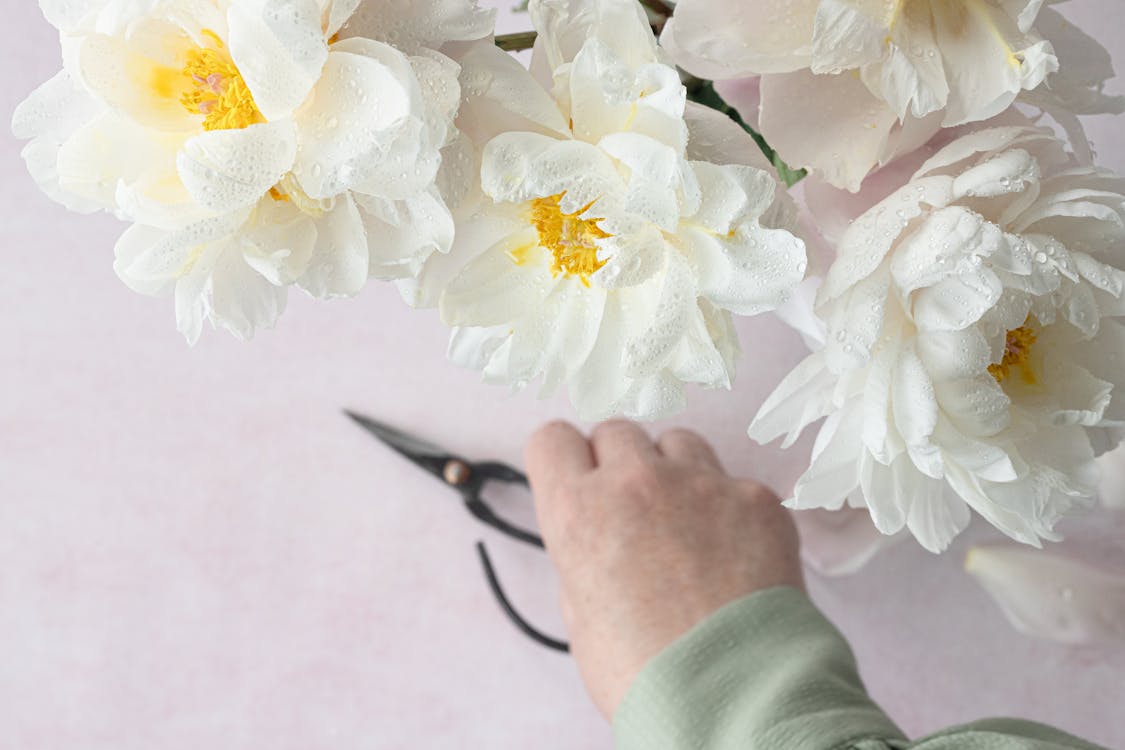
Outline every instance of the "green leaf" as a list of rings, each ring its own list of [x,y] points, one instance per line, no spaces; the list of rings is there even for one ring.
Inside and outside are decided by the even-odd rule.
[[[762,152],[778,172],[780,178],[789,188],[807,176],[807,170],[791,168],[765,140],[762,135],[744,121],[737,111],[732,107],[719,95],[711,81],[692,78],[686,83],[689,100],[718,111],[728,116],[749,133]]]

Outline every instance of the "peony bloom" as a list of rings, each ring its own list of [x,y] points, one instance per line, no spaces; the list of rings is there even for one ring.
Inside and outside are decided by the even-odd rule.
[[[456,246],[448,258],[435,258],[417,291],[423,301],[440,299],[442,319],[455,328],[450,349],[453,360],[483,370],[486,380],[521,387],[538,377],[546,393],[565,382],[582,417],[594,420],[614,414],[653,419],[684,407],[684,383],[729,388],[738,348],[730,313],[753,314],[779,306],[805,274],[804,243],[784,228],[793,220],[793,207],[765,166],[760,154],[745,132],[723,115],[688,105],[677,70],[665,61],[640,7],[632,0],[532,1],[529,9],[539,36],[532,65],[537,78],[490,44],[477,45],[461,59],[466,97],[459,124],[481,149],[479,197],[458,221]]]
[[[1100,86],[1112,73],[1103,49],[1038,1],[960,0],[795,0],[783,4],[767,0],[681,0],[661,39],[680,65],[699,76],[725,81],[760,75],[760,129],[767,140],[791,165],[807,167],[834,185],[855,191],[871,169],[920,146],[941,128],[986,120],[1006,110],[1021,93],[1039,89],[1033,103],[1061,113],[1073,101],[1119,111],[1120,102],[1100,96]],[[741,94],[754,93],[750,108],[758,103],[754,89],[738,83],[725,89],[734,103],[741,105]],[[1058,75],[1061,60],[1070,66]]]
[[[48,194],[76,210],[106,209],[136,223],[118,243],[116,269],[128,286],[146,293],[175,292],[179,328],[193,342],[206,319],[243,338],[274,322],[284,307],[288,285],[296,284],[320,298],[356,294],[369,278],[401,278],[418,272],[430,252],[449,250],[453,221],[436,181],[443,150],[457,135],[452,123],[460,98],[456,64],[436,50],[446,41],[478,39],[491,33],[493,16],[470,3],[433,0],[403,6],[386,0],[369,0],[357,11],[358,0],[202,0],[89,0],[85,3],[45,4],[45,11],[63,30],[64,70],[31,95],[13,117],[16,136],[31,139],[24,153],[33,176]]]
[[[888,535],[907,527],[926,548],[940,552],[970,522],[970,507],[1009,536],[1032,545],[1053,538],[1056,520],[1094,501],[1097,480],[1094,459],[1119,441],[1125,406],[1119,387],[1124,378],[1125,332],[1118,317],[1125,312],[1125,182],[1104,171],[1080,164],[1050,131],[1023,125],[985,129],[959,137],[930,158],[906,184],[858,218],[841,238],[839,254],[818,293],[817,312],[826,324],[825,346],[797,366],[760,409],[749,433],[762,443],[787,433],[791,442],[808,424],[827,416],[815,444],[811,466],[797,482],[791,508],[838,508],[844,503],[866,505],[877,528]]]

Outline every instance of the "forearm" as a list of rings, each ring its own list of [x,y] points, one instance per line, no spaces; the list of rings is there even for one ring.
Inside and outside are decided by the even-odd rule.
[[[615,715],[614,728],[616,750],[732,750],[749,748],[823,750],[1098,750],[1094,746],[1053,730],[1024,722],[994,721],[953,729],[912,744],[868,696],[860,680],[852,654],[841,634],[820,614],[804,594],[785,586],[763,591],[728,605],[660,654],[642,671]]]

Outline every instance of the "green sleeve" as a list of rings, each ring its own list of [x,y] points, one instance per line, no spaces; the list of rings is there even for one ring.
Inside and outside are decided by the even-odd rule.
[[[853,655],[841,634],[828,622],[805,595],[787,586],[756,593],[726,606],[655,657],[637,677],[614,717],[615,750],[1020,750],[1102,750],[1093,745],[1041,725],[1012,720],[992,720],[954,729],[911,743],[868,696],[859,677]]]

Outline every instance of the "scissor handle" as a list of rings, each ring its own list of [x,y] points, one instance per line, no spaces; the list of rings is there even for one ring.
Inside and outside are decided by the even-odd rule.
[[[489,586],[495,598],[512,623],[522,632],[534,641],[547,648],[568,654],[570,650],[569,644],[565,641],[553,638],[543,633],[521,616],[511,603],[500,584],[490,558],[483,542],[477,542],[476,546],[479,558]]]
[[[545,549],[544,543],[540,535],[512,524],[499,516],[481,499],[478,493],[467,493],[464,498],[466,506],[472,515],[485,524],[510,537],[541,549]]]
[[[527,476],[519,470],[501,462],[482,462],[470,466],[470,480],[460,487],[466,507],[481,522],[510,537],[541,549],[546,549],[540,534],[516,526],[497,515],[481,496],[482,488],[490,481],[504,482],[530,488]],[[500,584],[483,542],[477,542],[477,551],[489,586],[494,596],[509,619],[520,631],[539,644],[556,651],[569,652],[569,643],[545,635],[522,617],[512,605]]]
[[[480,462],[472,466],[473,473],[483,482],[491,480],[523,485],[529,487],[528,477],[522,472],[507,464],[496,462]]]
[[[470,479],[460,486],[466,507],[479,521],[510,537],[541,549],[545,548],[544,542],[539,534],[512,524],[498,515],[482,497],[483,487],[490,481],[504,482],[529,488],[528,480],[525,474],[506,464],[495,462],[483,462],[470,465]]]

